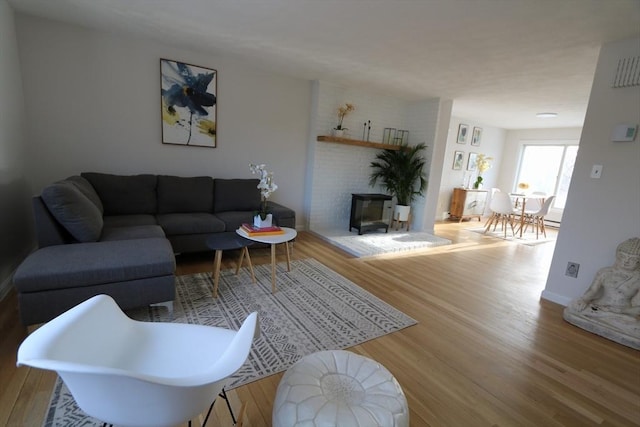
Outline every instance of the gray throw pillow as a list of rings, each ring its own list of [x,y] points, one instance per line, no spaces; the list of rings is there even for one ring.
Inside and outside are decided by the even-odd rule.
[[[69,181],[76,185],[82,194],[83,194],[93,202],[98,208],[101,213],[104,213],[104,208],[102,203],[98,195],[93,187],[89,181],[83,177],[77,175],[66,178],[64,181]]]
[[[62,181],[50,185],[45,188],[42,193],[42,198],[50,212],[55,218],[74,238],[80,242],[93,242],[99,239],[102,231],[103,223],[102,214],[96,205],[87,197],[81,193],[77,186],[70,182],[66,181]]]

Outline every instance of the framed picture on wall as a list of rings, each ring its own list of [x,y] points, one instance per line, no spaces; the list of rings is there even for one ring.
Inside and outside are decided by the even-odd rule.
[[[454,154],[453,169],[456,170],[461,170],[463,166],[464,158],[464,152],[462,151],[455,151]]]
[[[475,171],[477,168],[476,159],[477,161],[477,153],[469,153],[467,166],[467,170],[470,171]]]
[[[160,59],[161,79],[162,140],[166,144],[172,144],[190,146],[198,146],[214,148],[217,146],[217,70],[211,69],[166,59]]]
[[[482,133],[482,128],[476,127],[474,127],[471,141],[471,145],[474,146],[479,146],[480,144]]]
[[[465,144],[467,139],[468,131],[468,125],[464,124],[459,124],[459,127],[457,139],[457,143],[461,144]]]

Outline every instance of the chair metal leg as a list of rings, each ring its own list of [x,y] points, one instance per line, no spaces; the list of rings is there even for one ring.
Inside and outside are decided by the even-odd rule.
[[[224,391],[224,387],[218,396],[221,397],[225,400],[232,419],[233,425],[236,425],[237,421],[234,414],[225,390]],[[216,400],[215,398],[209,409],[202,425],[202,427],[205,427],[211,413]]]

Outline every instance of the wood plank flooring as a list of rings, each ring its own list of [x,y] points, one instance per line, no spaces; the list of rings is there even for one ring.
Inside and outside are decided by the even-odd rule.
[[[293,259],[314,258],[416,319],[420,324],[349,349],[380,362],[392,372],[403,388],[408,400],[412,426],[640,426],[640,352],[603,339],[564,322],[561,317],[562,307],[540,299],[553,253],[553,242],[531,247],[498,240],[465,230],[479,224],[443,222],[436,225],[436,234],[452,240],[454,244],[417,253],[365,259],[354,258],[310,233],[300,233],[292,252]],[[47,372],[15,367],[16,350],[27,332],[18,322],[17,299],[13,292],[0,303],[0,426],[41,426],[55,376]],[[229,393],[236,409],[242,400],[248,402],[246,426],[269,426],[274,397],[281,373],[239,388]],[[212,253],[178,257],[178,275],[211,270]],[[250,249],[254,264],[269,263],[269,249]],[[216,405],[220,425],[230,425],[225,405],[219,401]],[[234,268],[237,253],[225,252],[223,268]]]

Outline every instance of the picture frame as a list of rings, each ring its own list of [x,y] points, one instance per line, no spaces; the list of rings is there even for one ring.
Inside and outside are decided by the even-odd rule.
[[[455,151],[454,154],[453,166],[452,169],[455,170],[461,170],[463,166],[464,160],[464,151]]]
[[[476,162],[477,158],[477,153],[471,152],[473,153],[469,153],[467,167],[467,171],[475,171],[477,170],[477,166]]]
[[[474,146],[480,146],[480,144],[482,133],[482,128],[478,127],[474,127],[471,141],[471,145]]]
[[[462,122],[459,126],[457,137],[457,143],[460,144],[466,144],[467,137],[468,133],[468,128],[470,127],[466,124],[462,124]]]
[[[217,144],[217,70],[177,61],[161,58],[160,63],[161,81],[162,143],[167,144],[215,148]]]

